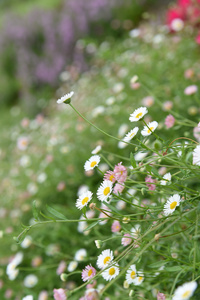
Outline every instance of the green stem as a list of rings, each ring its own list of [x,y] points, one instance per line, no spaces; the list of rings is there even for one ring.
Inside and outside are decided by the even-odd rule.
[[[81,114],[71,103],[69,104],[76,113],[82,118],[90,125],[95,128],[95,129],[99,131],[105,135],[109,137],[118,141],[120,141],[132,146],[136,146],[138,145],[127,142],[123,141],[123,140],[113,136],[104,131],[92,123]]]

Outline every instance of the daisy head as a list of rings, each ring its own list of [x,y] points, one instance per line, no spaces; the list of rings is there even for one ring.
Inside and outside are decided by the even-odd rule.
[[[108,170],[104,175],[104,180],[108,180],[112,182],[113,184],[116,180],[114,171]]]
[[[102,252],[98,257],[97,262],[97,264],[98,268],[103,269],[108,266],[108,264],[112,261],[114,257],[113,255],[113,251],[109,250],[111,249],[107,249],[103,251]]]
[[[176,289],[173,297],[172,300],[186,300],[190,299],[190,298],[193,294],[195,290],[197,287],[197,282],[193,281],[185,283],[181,286],[180,286]]]
[[[82,272],[82,280],[85,281],[86,281],[94,277],[96,273],[96,269],[90,265],[87,265],[83,271]]]
[[[76,202],[76,206],[78,209],[82,209],[85,205],[86,207],[90,201],[91,201],[93,193],[89,191],[87,191],[80,195]]]
[[[200,145],[199,145],[194,149],[193,154],[193,164],[196,165],[200,166]]]
[[[129,119],[131,122],[135,122],[141,119],[148,111],[146,107],[141,107],[137,109],[130,115]]]
[[[109,281],[115,278],[119,273],[119,267],[117,263],[115,263],[115,264],[111,266],[104,271],[102,273],[102,277],[107,281]]]
[[[71,102],[71,98],[74,94],[74,93],[72,90],[71,92],[63,96],[59,99],[57,101],[58,104],[65,103],[65,104],[69,104]]]
[[[133,283],[136,278],[137,274],[136,273],[136,267],[133,263],[133,265],[131,265],[127,271],[126,276],[126,280],[128,283],[129,284]]]
[[[139,129],[140,128],[136,127],[135,128],[131,130],[131,131],[127,133],[125,137],[124,136],[123,141],[128,142],[133,138],[135,137]]]
[[[142,129],[141,133],[143,136],[147,136],[151,135],[152,131],[153,133],[154,131],[157,127],[158,126],[158,122],[154,121],[152,122],[151,122],[146,126],[144,126],[143,131]]]
[[[85,171],[88,171],[94,169],[97,165],[98,167],[98,165],[100,161],[100,157],[99,155],[95,155],[91,157],[90,156],[89,160],[86,161],[84,167]]]
[[[176,194],[172,195],[174,196],[171,196],[165,204],[164,207],[164,215],[167,216],[171,214],[175,211],[176,207],[180,205],[181,200],[180,195]]]
[[[83,248],[80,249],[76,252],[74,257],[75,261],[83,261],[87,256],[87,251]]]
[[[171,173],[169,173],[171,172],[167,173],[163,176],[163,180],[160,181],[161,186],[162,185],[166,185],[167,183],[170,184],[171,180]]]
[[[144,276],[142,272],[140,271],[138,271],[137,274],[136,278],[135,278],[133,283],[135,284],[133,285],[140,285],[144,280]]]
[[[97,191],[97,196],[100,201],[107,201],[111,194],[112,190],[112,182],[108,180],[104,180],[100,186]]]

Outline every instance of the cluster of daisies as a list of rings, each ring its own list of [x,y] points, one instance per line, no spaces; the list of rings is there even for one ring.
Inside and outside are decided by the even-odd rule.
[[[113,279],[118,276],[120,271],[118,263],[113,261],[114,259],[113,251],[109,249],[107,249],[102,251],[102,253],[98,256],[97,261],[97,266],[101,271],[101,276],[107,281],[109,281]],[[143,272],[140,270],[141,271],[136,271],[136,267],[135,265],[131,265],[128,269],[126,273],[126,282],[129,284],[139,285],[143,282],[144,278]],[[82,272],[82,280],[85,281],[92,279],[96,274],[96,269],[90,265],[89,266],[88,264]]]
[[[97,198],[102,202],[107,202],[109,201],[111,197],[111,193],[117,194],[122,192],[124,188],[124,182],[126,181],[127,177],[127,171],[126,167],[122,165],[122,161],[115,166],[113,171],[109,170],[104,175],[104,179],[97,191]],[[83,207],[87,206],[90,201],[91,201],[93,194],[91,191],[86,191],[80,195],[76,202],[76,206],[78,209],[82,209]],[[95,169],[93,168],[97,167],[100,161],[100,156],[98,155],[93,155],[90,159],[86,161],[84,167],[85,171],[89,171]],[[113,187],[114,183],[116,183],[115,186],[114,185]]]
[[[136,122],[140,120],[148,113],[148,109],[145,107],[141,107],[137,109],[131,114],[130,115],[129,120],[132,122]],[[122,140],[122,141],[119,142],[119,148],[123,148],[135,137],[139,130],[139,127],[134,127],[133,129],[128,132]],[[145,125],[141,132],[141,135],[145,137],[146,137],[152,134],[152,132],[154,132],[158,125],[157,121],[152,121]]]

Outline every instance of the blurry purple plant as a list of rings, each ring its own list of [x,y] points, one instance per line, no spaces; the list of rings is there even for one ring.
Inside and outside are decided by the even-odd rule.
[[[12,61],[11,69],[13,74],[18,80],[20,88],[20,92],[26,94],[31,92],[42,84],[46,84],[50,86],[57,86],[59,74],[64,70],[67,65],[75,65],[79,72],[85,70],[87,66],[84,58],[83,49],[77,46],[77,40],[89,33],[91,23],[111,18],[112,8],[118,6],[123,2],[120,0],[89,0],[85,1],[79,0],[68,0],[63,2],[60,10],[49,11],[41,9],[34,10],[24,17],[8,14],[3,25],[0,36],[0,55],[4,55],[5,59],[5,53],[11,53],[11,57],[6,57]]]

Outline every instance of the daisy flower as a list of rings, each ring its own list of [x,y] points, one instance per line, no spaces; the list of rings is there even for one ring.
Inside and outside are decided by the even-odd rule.
[[[116,180],[114,171],[108,170],[104,175],[104,180],[108,180],[112,182],[113,184]]]
[[[24,286],[28,288],[32,288],[33,287],[38,283],[38,279],[37,276],[34,275],[34,274],[30,274],[26,276],[24,280]]]
[[[134,283],[134,281],[137,275],[136,274],[136,267],[135,265],[131,265],[127,271],[126,276],[126,280],[128,283],[129,284]]]
[[[66,294],[64,289],[60,288],[58,289],[54,289],[53,291],[54,295],[53,295],[55,300],[66,300],[67,298]]]
[[[113,251],[109,249],[105,249],[107,250],[102,251],[102,253],[98,256],[97,263],[98,268],[103,269],[112,261],[114,257],[113,255]]]
[[[86,205],[91,201],[93,193],[90,191],[88,191],[80,195],[78,199],[77,198],[76,206],[78,209],[82,209],[84,206],[88,206]]]
[[[125,233],[121,241],[121,243],[123,246],[127,246],[127,245],[131,244],[132,240],[132,238],[130,234],[129,233]]]
[[[82,280],[85,281],[86,281],[94,277],[96,273],[96,269],[90,265],[87,265],[83,271],[82,272]]]
[[[158,122],[156,121],[152,121],[154,122],[150,122],[147,126],[144,126],[143,131],[142,129],[141,133],[143,136],[147,136],[151,135],[152,132],[157,128],[158,124]]]
[[[75,261],[83,261],[85,259],[87,255],[87,251],[83,248],[80,249],[76,252],[74,257]]]
[[[59,99],[57,101],[58,104],[64,103],[69,104],[71,102],[71,98],[74,94],[74,93],[72,90],[71,92],[63,96]]]
[[[97,191],[97,196],[100,201],[107,201],[110,195],[111,195],[112,189],[112,182],[108,180],[104,180],[100,186]]]
[[[84,167],[85,171],[88,171],[94,169],[97,165],[98,167],[98,165],[100,161],[100,157],[99,155],[95,155],[91,157],[90,156],[89,160],[86,161]]]
[[[23,151],[27,149],[29,141],[27,137],[23,136],[25,137],[22,136],[20,137],[19,137],[17,141],[17,145],[18,149]]]
[[[171,214],[175,211],[176,207],[180,205],[181,200],[180,195],[176,194],[172,195],[174,196],[171,196],[165,204],[164,207],[164,215],[167,216]]]
[[[107,281],[109,281],[115,278],[119,273],[119,266],[117,263],[108,268],[101,274],[103,278]]]
[[[73,272],[77,267],[78,266],[78,262],[76,261],[71,261],[68,266],[68,270],[69,272]]]
[[[131,130],[131,131],[127,133],[125,137],[124,136],[123,141],[128,142],[133,138],[134,138],[137,133],[139,129],[140,128],[136,127],[135,128]]]
[[[139,224],[136,224],[135,226],[131,228],[131,233],[134,239],[137,239],[139,237],[141,230],[141,228]]]
[[[171,179],[171,173],[169,173],[171,172],[167,173],[163,176],[163,180],[160,181],[160,184],[163,185],[167,185],[165,184],[170,183]]]
[[[197,287],[197,282],[193,281],[185,283],[181,286],[180,286],[176,289],[173,297],[172,300],[186,300],[190,299],[190,298],[193,294],[195,290]]]
[[[112,223],[111,230],[114,234],[114,232],[119,232],[121,230],[121,226],[119,221],[116,220]]]
[[[137,272],[138,275],[140,275],[135,278],[133,283],[135,284],[133,285],[140,285],[144,280],[144,276],[142,272],[140,271]]]
[[[148,111],[146,107],[141,107],[137,109],[130,115],[129,119],[131,122],[135,122],[139,120],[147,113],[148,113]]]
[[[95,149],[93,149],[91,153],[94,154],[96,154],[100,152],[102,148],[102,146],[101,145],[97,145]]]
[[[200,166],[200,145],[199,145],[194,149],[193,154],[193,164],[196,165]]]

